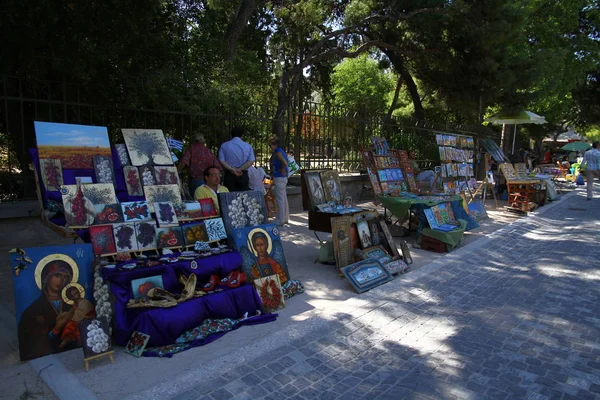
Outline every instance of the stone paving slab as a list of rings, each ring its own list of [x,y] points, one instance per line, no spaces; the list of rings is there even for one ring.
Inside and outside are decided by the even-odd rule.
[[[516,222],[415,272],[345,302],[339,309],[313,313],[303,324],[306,329],[278,332],[225,360],[208,360],[205,368],[194,371],[160,393],[155,387],[132,398],[213,399],[504,399],[520,398],[535,399],[591,399],[600,397],[600,249],[598,245],[600,222],[600,200],[587,202],[581,191],[542,209],[539,214]],[[192,387],[184,386],[194,374],[203,378]]]

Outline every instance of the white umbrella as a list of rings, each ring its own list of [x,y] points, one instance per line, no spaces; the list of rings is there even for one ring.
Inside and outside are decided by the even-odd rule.
[[[498,113],[491,116],[483,120],[495,124],[511,124],[515,125],[513,135],[512,154],[514,154],[516,135],[516,131],[517,125],[524,124],[543,124],[547,123],[545,117],[541,116],[529,111],[524,110],[516,113]]]

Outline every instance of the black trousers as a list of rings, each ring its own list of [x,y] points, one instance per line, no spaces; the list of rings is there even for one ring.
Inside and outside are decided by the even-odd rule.
[[[229,171],[225,171],[224,180],[224,186],[231,192],[242,191],[246,191],[250,190],[249,186],[249,182],[248,171],[241,171],[243,172],[241,176],[237,176]]]

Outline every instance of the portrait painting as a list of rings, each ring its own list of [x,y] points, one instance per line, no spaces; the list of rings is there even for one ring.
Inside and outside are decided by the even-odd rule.
[[[94,221],[94,225],[102,225],[109,224],[120,223],[124,222],[124,218],[121,205],[120,203],[115,203],[113,204],[100,204],[94,206],[95,216]]]
[[[136,237],[135,226],[133,223],[125,223],[121,224],[115,224],[113,227],[113,233],[114,235],[116,248],[118,253],[125,252],[130,252],[138,250],[138,245]]]
[[[94,254],[99,256],[102,255],[112,255],[117,253],[113,234],[113,230],[111,225],[103,225],[101,226],[92,226],[89,228],[90,240],[91,240]]]
[[[378,260],[368,259],[347,266],[342,268],[342,272],[354,288],[357,293],[362,293],[387,282],[393,280],[393,277]]]
[[[164,289],[162,274],[153,276],[135,279],[131,280],[132,291],[132,295],[134,299],[148,297],[148,291],[153,288],[157,287],[163,289]]]
[[[160,203],[155,203],[154,208],[159,228],[160,227],[177,226],[179,225],[176,213],[173,204],[169,202],[164,202]]]
[[[168,146],[162,130],[156,129],[121,129],[124,139],[131,161],[132,165],[136,166],[149,165],[172,165],[173,163]]]
[[[285,308],[285,301],[279,277],[277,274],[275,274],[262,278],[255,279],[253,282],[257,292],[262,302],[263,308],[266,313],[270,313]]]
[[[150,336],[146,334],[136,331],[134,331],[132,335],[125,348],[125,352],[137,357],[141,357],[145,349],[150,338]]]
[[[108,352],[112,350],[112,344],[109,331],[109,323],[105,317],[98,317],[100,318],[89,319],[85,319],[80,322],[79,328],[84,358],[90,358]]]
[[[210,241],[217,241],[222,240],[227,238],[227,236],[222,218],[211,218],[213,219],[208,219],[204,221],[209,240]]]
[[[231,232],[232,229],[237,229],[245,227],[257,226],[266,222],[267,211],[264,196],[261,191],[253,190],[252,191],[220,193],[218,195],[221,213],[225,227],[227,232]]]
[[[163,185],[174,184],[178,185],[180,184],[178,172],[176,167],[172,166],[155,166],[154,169],[154,174],[156,182],[156,185]]]
[[[232,234],[236,248],[241,253],[243,261],[242,266],[243,271],[251,281],[255,279],[263,278],[275,274],[279,276],[281,285],[284,285],[290,278],[282,244],[279,236],[280,232],[275,224],[268,224],[255,227],[250,227],[234,229]]]
[[[156,236],[157,248],[172,248],[183,247],[184,245],[183,235],[181,227],[178,226],[176,227],[158,228],[156,231]]]
[[[72,227],[86,227],[90,225],[94,222],[95,213],[94,204],[84,195],[84,187],[89,185],[63,185],[60,189],[64,210],[64,214],[67,224]]]
[[[327,202],[323,189],[321,181],[320,172],[316,171],[311,172],[304,172],[305,181],[310,200],[311,207],[314,211],[318,206]]]
[[[144,186],[144,191],[146,199],[150,207],[150,211],[154,213],[153,204],[156,203],[160,203],[165,202],[176,203],[181,201],[180,189],[178,185],[166,185]]]
[[[185,245],[194,245],[197,241],[204,242],[208,242],[208,234],[204,223],[193,223],[186,225],[182,226],[183,235],[184,237],[184,241]]]
[[[89,306],[83,307],[81,300],[86,299],[86,303],[92,303],[93,275],[91,268],[94,256],[91,244],[74,244],[70,245],[12,249],[9,253],[13,272],[13,290],[15,301],[15,311],[18,333],[20,359],[24,361],[72,349],[80,346],[78,331],[71,322],[79,320],[83,309],[88,310]],[[82,311],[76,312],[79,304],[82,304]]]
[[[144,221],[142,222],[137,222],[133,225],[135,225],[136,240],[138,244],[138,250],[157,249],[156,236],[156,226],[154,221]]]
[[[112,158],[109,156],[94,156],[93,158],[94,170],[97,183],[101,183],[114,184],[115,180],[115,176],[114,169],[112,162]]]
[[[123,171],[125,183],[126,184],[127,192],[130,196],[143,196],[143,191],[140,179],[138,168],[133,166],[128,165],[123,167]]]
[[[34,123],[38,152],[40,159],[59,159],[63,169],[94,169],[93,160],[93,156],[100,156],[111,157],[111,151],[107,127],[44,122],[35,121]]]
[[[364,250],[365,249],[374,245],[373,244],[370,232],[368,222],[365,220],[361,220],[363,221],[358,221],[356,225],[357,227],[358,235],[360,240],[361,246]]]
[[[152,219],[151,214],[150,207],[146,201],[138,201],[134,202],[127,202],[121,203],[122,211],[124,218],[124,222],[143,221]]]
[[[63,176],[61,163],[60,159],[40,159],[40,165],[42,182],[47,191],[58,191],[63,184]]]
[[[115,150],[117,154],[120,166],[126,166],[130,165],[130,162],[125,143],[120,143],[114,145]]]
[[[337,203],[341,203],[342,199],[341,190],[341,186],[339,178],[338,172],[333,170],[330,170],[321,172],[321,180],[323,188],[325,195],[325,199],[328,203],[330,201],[334,201]]]

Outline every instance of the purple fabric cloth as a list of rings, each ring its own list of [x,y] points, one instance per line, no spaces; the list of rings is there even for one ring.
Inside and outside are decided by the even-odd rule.
[[[223,287],[223,291],[186,301],[172,308],[139,308],[127,309],[126,304],[133,296],[131,281],[140,278],[161,275],[165,289],[173,293],[180,293],[183,287],[178,281],[178,276],[183,273],[187,275],[193,273],[197,275],[200,283],[207,282],[212,273],[224,277],[232,271],[240,268],[242,261],[241,256],[238,251],[196,259],[198,265],[196,269],[190,268],[191,261],[183,260],[173,263],[151,267],[140,267],[127,271],[121,271],[114,269],[103,269],[103,278],[110,283],[110,288],[114,297],[115,327],[113,337],[116,343],[125,346],[134,330],[150,335],[149,346],[159,346],[171,344],[184,332],[197,326],[206,318],[226,318],[237,319],[247,312],[252,315],[262,308],[262,303],[253,285],[246,284],[234,289]]]

